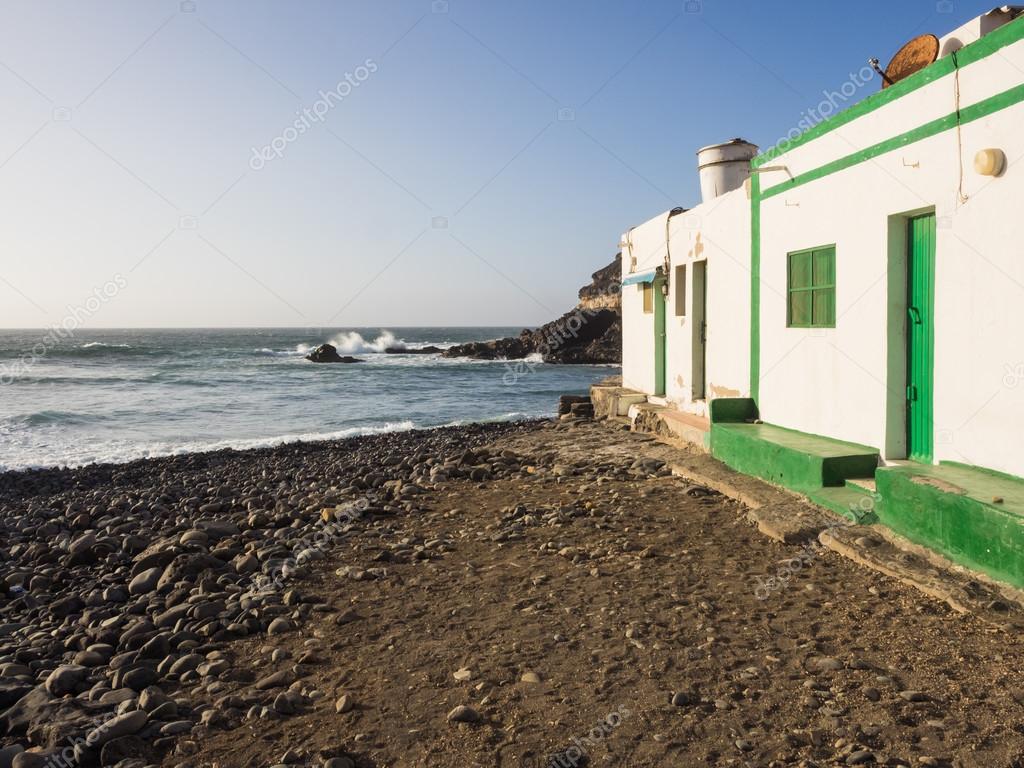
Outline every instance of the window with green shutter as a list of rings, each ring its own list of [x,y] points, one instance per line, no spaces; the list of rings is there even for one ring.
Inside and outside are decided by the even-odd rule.
[[[788,283],[787,326],[799,328],[835,328],[835,245],[788,253]]]

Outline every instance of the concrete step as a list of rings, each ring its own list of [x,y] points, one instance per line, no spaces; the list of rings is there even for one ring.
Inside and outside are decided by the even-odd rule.
[[[835,487],[824,487],[806,492],[808,499],[856,523],[865,525],[877,522],[877,495],[848,481],[846,485]]]
[[[951,463],[932,465],[911,463],[904,465],[879,468],[876,474],[877,488],[883,502],[879,506],[879,520],[890,528],[913,542],[936,550],[954,561],[1020,587],[1024,587],[1024,486],[1024,480],[977,468]]]
[[[874,448],[798,432],[763,423],[726,422],[713,424],[711,439],[713,454],[734,469],[757,476],[787,488],[804,493],[824,487],[843,487],[848,478],[872,478],[879,462],[879,452]]]

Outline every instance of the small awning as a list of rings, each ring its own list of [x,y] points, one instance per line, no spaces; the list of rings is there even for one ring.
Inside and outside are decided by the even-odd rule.
[[[650,283],[654,281],[657,276],[657,270],[651,270],[646,272],[633,274],[623,279],[621,284],[624,286],[629,285],[643,283]]]

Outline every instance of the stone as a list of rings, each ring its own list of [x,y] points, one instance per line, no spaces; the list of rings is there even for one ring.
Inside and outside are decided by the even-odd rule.
[[[291,697],[289,697],[287,693],[280,693],[275,698],[272,705],[273,709],[280,714],[287,715],[291,715],[295,713],[295,707]]]
[[[47,678],[45,684],[46,690],[53,695],[58,697],[75,692],[76,688],[82,683],[88,673],[88,669],[83,666],[62,665],[53,670]]]
[[[49,754],[21,751],[14,756],[11,763],[11,768],[51,768],[53,757]]]
[[[161,735],[172,736],[188,732],[192,729],[193,725],[191,721],[185,720],[178,720],[176,721],[168,722],[160,728]]]
[[[471,707],[463,705],[459,705],[450,711],[447,716],[448,722],[463,723],[477,723],[480,719],[479,713]]]
[[[916,703],[925,702],[929,700],[928,695],[923,692],[915,690],[905,690],[898,693],[900,697],[909,702]]]
[[[140,709],[116,716],[98,726],[94,732],[93,743],[99,746],[115,739],[136,734],[144,728],[148,722],[149,718],[147,713]]]
[[[155,590],[160,579],[163,573],[163,569],[158,567],[154,567],[141,572],[132,579],[128,587],[129,594],[134,596],[147,594]]]
[[[0,749],[0,768],[12,768],[12,764],[15,756],[24,751],[20,745],[13,745]]]
[[[280,670],[265,677],[256,682],[254,687],[258,690],[268,690],[272,688],[290,686],[296,679],[295,674],[290,670]]]
[[[686,692],[681,691],[673,694],[671,698],[671,703],[673,706],[682,707],[695,703],[692,695]]]
[[[869,750],[858,750],[849,754],[845,761],[847,765],[863,765],[876,762],[876,758],[873,752]]]
[[[349,694],[344,694],[339,698],[337,700],[335,706],[336,712],[340,714],[346,713],[352,710],[354,706],[354,702],[352,698]]]
[[[267,630],[267,634],[272,636],[286,633],[292,630],[292,625],[290,621],[282,617],[279,617],[271,622]]]

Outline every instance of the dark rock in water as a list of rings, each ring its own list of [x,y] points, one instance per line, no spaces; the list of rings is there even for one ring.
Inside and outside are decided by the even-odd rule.
[[[349,356],[340,356],[337,351],[337,348],[330,344],[321,344],[306,355],[306,359],[316,363],[352,363],[363,362],[362,360]]]
[[[417,348],[391,347],[386,348],[384,352],[388,354],[437,354],[445,352],[442,348],[430,345],[425,347]]]
[[[621,359],[620,254],[610,264],[593,274],[591,283],[579,291],[580,301],[576,308],[554,321],[533,330],[525,328],[518,336],[482,342],[473,342],[454,346],[442,352],[443,356],[451,358],[464,357],[479,359],[522,359],[532,354],[539,354],[544,362],[571,364],[619,364]]]

